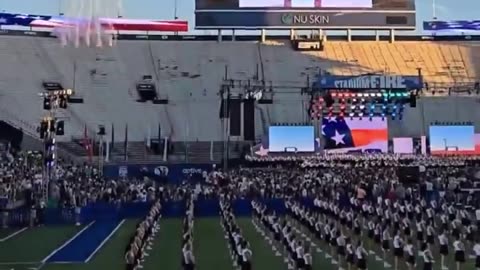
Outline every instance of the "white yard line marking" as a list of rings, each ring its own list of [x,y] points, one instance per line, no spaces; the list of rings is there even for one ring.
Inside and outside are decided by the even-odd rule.
[[[29,228],[27,227],[25,227],[21,229],[16,231],[9,235],[5,237],[0,239],[0,242],[4,242],[23,232]]]
[[[256,228],[258,233],[262,234],[263,237],[264,235],[265,240],[267,240],[272,250],[276,257],[281,257],[282,255],[277,249],[274,244],[271,238],[268,236],[266,234],[263,230],[263,229],[258,226],[254,220],[253,218],[251,221],[251,222],[255,228]],[[288,268],[289,269],[293,269],[293,267],[289,262],[287,258],[286,257],[284,263],[286,263]]]
[[[100,244],[89,256],[84,262],[84,263],[88,263],[91,259],[105,244],[119,229],[124,223],[125,221],[125,219],[123,219],[110,233]]]
[[[93,225],[95,221],[93,221],[90,223],[81,230],[71,238],[68,240],[62,245],[53,251],[42,260],[42,264],[44,264],[56,253],[62,249],[74,240],[81,234],[86,230],[92,225]]]

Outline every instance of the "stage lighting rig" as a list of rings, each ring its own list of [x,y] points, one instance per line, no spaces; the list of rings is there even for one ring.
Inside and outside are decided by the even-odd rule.
[[[59,119],[56,115],[58,109],[67,109],[72,95],[74,95],[74,91],[70,89],[62,90],[61,84],[53,83],[44,83],[43,85],[46,91],[39,94],[43,101],[43,109],[47,111],[46,115],[40,120],[40,124],[37,130],[41,139],[42,139],[44,144],[43,155],[43,171],[44,183],[42,188],[44,199],[48,200],[49,183],[53,177],[56,177],[55,172],[57,153],[57,149],[55,144],[57,135],[61,136],[65,134],[65,122]]]
[[[50,111],[50,110],[58,108],[65,109],[68,107],[68,103],[70,99],[70,97],[74,95],[74,91],[70,89],[66,89],[68,90],[57,90],[45,92],[39,94],[43,99],[43,106],[44,110]]]
[[[315,96],[312,96],[312,100],[310,114],[312,119],[318,119],[323,115],[326,117],[359,117],[372,119],[373,117],[380,116],[384,119],[388,117],[392,119],[396,119],[401,120],[403,117],[405,105],[409,103],[412,108],[416,105],[417,92],[408,90],[363,90],[329,90],[321,92]]]

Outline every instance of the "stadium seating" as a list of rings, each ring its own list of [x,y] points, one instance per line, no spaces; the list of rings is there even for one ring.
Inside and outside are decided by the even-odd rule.
[[[430,83],[457,83],[472,82],[476,76],[478,68],[472,60],[478,52],[477,43],[470,43],[450,42],[446,43],[434,42],[420,42],[418,41],[389,43],[385,42],[356,42],[352,43],[344,42],[332,41],[327,43],[325,51],[318,55],[335,62],[345,63],[347,66],[336,65],[331,67],[330,72],[334,74],[347,75],[356,75],[368,73],[388,73],[402,75],[418,75],[418,68],[422,68],[422,73],[426,81]]]
[[[96,49],[62,47],[56,39],[13,36],[2,36],[0,40],[0,59],[4,68],[0,74],[0,88],[2,95],[0,106],[5,113],[16,116],[7,120],[15,122],[30,134],[34,134],[42,113],[41,100],[38,96],[42,81],[59,81],[66,87],[74,88],[85,100],[85,105],[71,105],[69,110],[59,115],[68,118],[65,139],[82,136],[86,124],[90,132],[96,130],[97,125],[116,126],[115,138],[118,142],[124,139],[124,127],[128,123],[129,141],[144,141],[149,127],[154,131],[161,122],[163,135],[178,141],[217,141],[222,138],[221,122],[218,116],[220,100],[218,94],[220,84],[227,68],[229,78],[238,80],[265,81],[266,85],[275,85],[274,106],[257,104],[256,115],[256,134],[265,134],[267,125],[274,122],[294,123],[307,121],[308,96],[299,95],[299,89],[312,82],[320,70],[341,75],[356,75],[368,73],[387,73],[405,75],[418,75],[417,68],[421,68],[425,79],[432,88],[436,87],[435,95],[447,94],[449,87],[466,85],[467,89],[472,89],[474,79],[480,74],[480,67],[477,61],[480,49],[476,42],[418,42],[408,41],[395,43],[362,41],[355,42],[333,41],[327,42],[324,52],[295,52],[288,45],[274,44],[260,44],[252,42],[174,41],[118,41],[117,47]],[[161,98],[169,98],[169,105],[154,105],[150,103],[137,103],[136,84],[145,75],[150,75],[159,82],[157,89]],[[429,121],[442,120],[437,116],[426,113],[420,118],[421,109],[409,111],[415,121],[428,125]],[[458,114],[477,115],[470,109],[454,105]],[[460,103],[452,99],[434,102]],[[431,102],[424,98],[418,102]],[[205,128],[206,119],[209,125]],[[433,94],[431,90],[425,93]],[[18,114],[19,107],[22,113]]]

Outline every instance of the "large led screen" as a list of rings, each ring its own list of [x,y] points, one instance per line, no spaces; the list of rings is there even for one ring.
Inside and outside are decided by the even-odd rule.
[[[444,154],[475,154],[474,126],[430,126],[429,132],[430,138],[430,150],[431,154],[435,155]]]
[[[269,152],[282,152],[286,151],[297,152],[311,152],[315,151],[314,126],[271,126],[269,129]]]
[[[394,153],[401,154],[410,154],[414,153],[413,138],[409,137],[399,137],[397,138],[393,138],[393,145]]]
[[[282,0],[239,0],[239,8],[264,7],[276,7],[307,8],[323,8],[327,7],[336,8],[372,8],[373,6],[372,0],[314,0],[292,0],[288,1]]]
[[[385,29],[414,30],[416,25],[415,10],[415,0],[410,0],[195,0],[195,29],[311,29],[337,30],[342,29],[370,29],[374,30]]]
[[[366,118],[324,118],[322,122],[322,132],[325,142],[324,148],[327,152],[336,153],[359,152],[388,152],[388,127],[386,118],[376,117],[370,118]]]
[[[312,8],[316,9],[329,8],[368,8],[384,10],[396,10],[394,9],[410,10],[414,10],[414,1],[410,0],[196,0],[196,9],[217,9],[268,8],[283,8],[287,9],[304,8]]]

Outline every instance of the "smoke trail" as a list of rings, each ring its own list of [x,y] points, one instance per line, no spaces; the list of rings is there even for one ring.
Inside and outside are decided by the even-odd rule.
[[[101,22],[100,18],[115,18],[121,14],[122,10],[122,0],[71,0],[66,2],[66,11],[64,15],[65,20],[69,21],[68,25],[54,29],[54,32],[60,40],[62,45],[66,46],[70,43],[77,47],[83,46],[84,45],[88,47],[92,46],[101,47],[106,43],[110,46],[114,45],[113,39],[114,41],[115,32],[112,25],[106,25]]]

